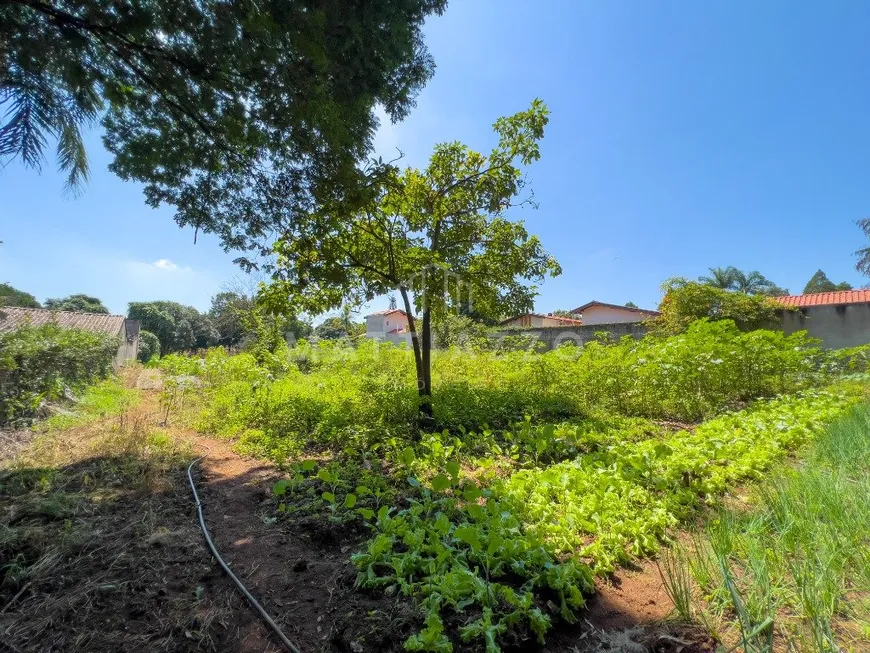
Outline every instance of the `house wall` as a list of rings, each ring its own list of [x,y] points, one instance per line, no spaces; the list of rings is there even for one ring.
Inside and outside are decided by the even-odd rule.
[[[633,323],[641,322],[649,318],[646,314],[634,311],[595,305],[585,309],[582,313],[583,326],[602,324]]]
[[[371,315],[366,317],[366,336],[382,340],[395,341],[395,336],[403,337],[406,334],[389,334],[388,332],[398,328],[403,329],[408,329],[408,317],[400,313],[395,313],[388,315]]]
[[[505,329],[489,336],[496,339],[511,336],[519,336],[531,338],[543,352],[557,348],[566,342],[571,342],[578,346],[595,339],[599,332],[608,332],[612,338],[617,339],[627,335],[635,338],[639,338],[646,334],[648,330],[642,323],[622,322],[618,323],[557,327],[543,327],[539,329]]]
[[[505,327],[534,328],[551,327],[564,326],[559,319],[553,317],[532,315],[521,315],[502,325]]]
[[[783,331],[787,334],[804,329],[812,336],[820,339],[825,348],[844,348],[870,343],[870,303],[855,304],[812,306],[799,311],[784,311],[782,318]]]

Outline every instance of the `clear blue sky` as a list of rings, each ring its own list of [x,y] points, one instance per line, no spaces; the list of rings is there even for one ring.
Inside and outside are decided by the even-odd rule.
[[[750,0],[561,2],[453,1],[444,16],[427,24],[427,41],[439,67],[408,121],[379,131],[376,147],[386,155],[400,146],[409,164],[424,165],[433,143],[455,139],[483,149],[493,144],[490,126],[496,117],[524,109],[535,96],[546,100],[552,112],[541,160],[528,171],[540,208],[518,213],[563,265],[563,276],[546,282],[536,303],[539,311],[576,307],[590,300],[656,306],[661,281],[670,276],[696,277],[714,265],[756,269],[796,293],[821,266],[835,282],[868,283],[854,269],[853,251],[866,243],[853,221],[870,214],[870,6],[865,0],[828,2],[755,2]],[[169,209],[148,209],[138,185],[122,182],[107,171],[108,156],[95,133],[89,142],[94,176],[82,197],[62,198],[62,181],[49,164],[41,176],[15,162],[0,171],[0,279],[43,298],[81,292],[97,295],[114,311],[124,311],[129,300],[172,299],[207,309],[210,296],[239,273],[212,237],[201,237],[195,246],[192,232],[176,228]]]

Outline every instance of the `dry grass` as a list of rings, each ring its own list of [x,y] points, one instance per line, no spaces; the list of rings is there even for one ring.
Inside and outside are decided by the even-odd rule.
[[[203,550],[186,485],[185,469],[191,455],[188,446],[153,426],[155,417],[139,408],[126,407],[122,412],[60,430],[48,430],[37,435],[0,472],[0,650],[23,651],[174,651],[215,650],[214,627],[228,622],[231,610],[225,587]]]

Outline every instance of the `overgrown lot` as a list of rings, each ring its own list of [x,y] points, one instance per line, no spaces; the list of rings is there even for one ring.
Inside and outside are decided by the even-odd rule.
[[[654,554],[673,528],[738,484],[758,478],[777,461],[808,442],[865,395],[863,377],[842,378],[840,371],[860,364],[862,351],[829,356],[804,336],[765,331],[741,332],[732,323],[699,321],[682,335],[598,343],[543,354],[442,351],[433,360],[433,404],[440,431],[420,434],[414,427],[417,405],[412,358],[407,350],[370,343],[352,349],[335,344],[299,347],[260,359],[213,350],[204,358],[166,357],[161,366],[172,379],[162,396],[167,418],[187,421],[201,430],[236,439],[238,449],[274,459],[287,473],[274,487],[275,518],[300,526],[371,533],[369,541],[352,555],[361,590],[389,596],[403,595],[415,599],[419,614],[403,646],[408,650],[445,651],[468,647],[490,650],[543,642],[555,622],[577,622],[596,575],[605,575],[634,558]]]

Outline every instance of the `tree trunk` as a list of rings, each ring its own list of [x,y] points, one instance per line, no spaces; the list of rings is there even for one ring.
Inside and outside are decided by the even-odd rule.
[[[416,322],[413,316],[411,304],[408,295],[407,289],[400,287],[400,292],[408,319],[409,328],[411,335],[414,354],[418,393],[420,401],[418,420],[418,425],[421,429],[430,428],[434,422],[430,398],[430,386],[428,370],[428,362],[424,366],[423,350],[421,346],[419,334],[416,328]]]
[[[421,388],[421,427],[430,430],[434,429],[434,415],[431,402],[432,389],[431,372],[431,312],[428,308],[423,311],[422,320],[422,331],[421,358],[423,378],[423,384]]]

